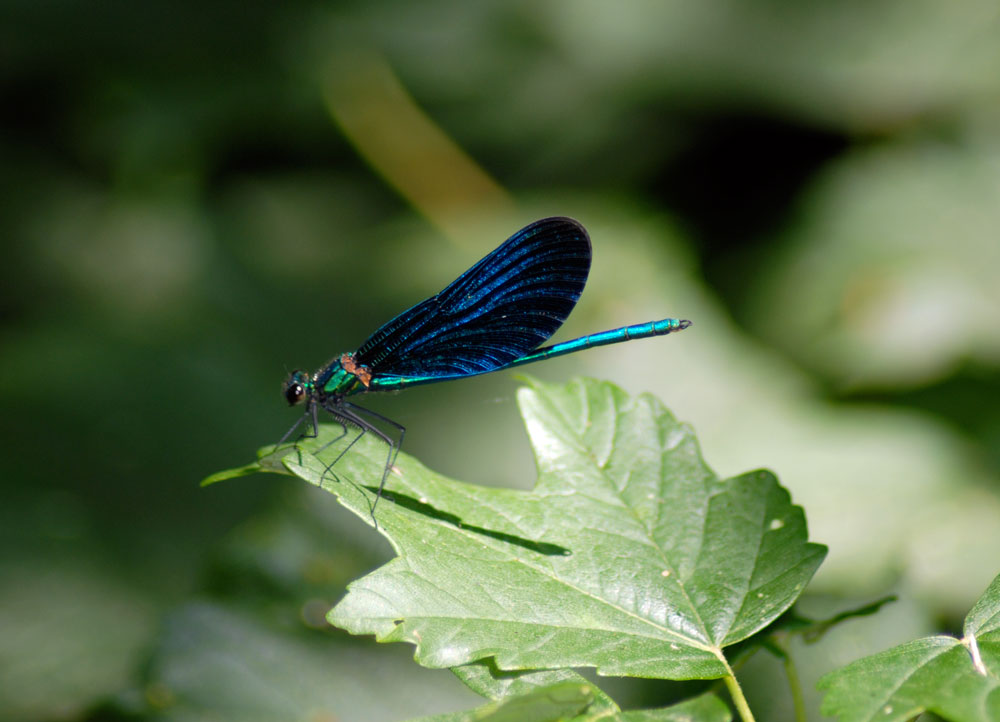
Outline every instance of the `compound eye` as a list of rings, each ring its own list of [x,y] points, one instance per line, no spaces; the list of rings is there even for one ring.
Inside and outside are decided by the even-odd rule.
[[[286,399],[290,405],[295,405],[303,401],[305,397],[305,390],[301,384],[293,383],[288,386],[285,391],[285,395]]]
[[[305,399],[307,394],[305,386],[299,379],[299,372],[294,372],[285,383],[284,391],[284,395],[289,405],[295,405],[300,403]]]

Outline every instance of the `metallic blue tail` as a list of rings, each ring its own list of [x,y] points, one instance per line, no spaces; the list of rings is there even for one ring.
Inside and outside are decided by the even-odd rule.
[[[538,349],[508,364],[505,368],[512,368],[531,363],[568,354],[589,348],[673,333],[684,329],[691,325],[690,321],[667,318],[658,321],[632,325],[589,335]]]

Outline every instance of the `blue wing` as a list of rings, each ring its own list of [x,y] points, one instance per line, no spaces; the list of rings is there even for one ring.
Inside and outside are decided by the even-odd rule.
[[[540,346],[560,327],[575,305],[585,285],[591,262],[591,248],[588,233],[576,220],[556,217],[539,220],[520,230],[439,293],[405,311],[378,329],[354,354],[355,361],[369,367],[375,377],[451,377],[485,373],[502,367]]]

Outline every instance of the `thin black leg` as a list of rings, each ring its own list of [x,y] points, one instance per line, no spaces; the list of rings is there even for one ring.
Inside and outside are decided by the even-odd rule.
[[[363,413],[395,428],[400,434],[394,442],[386,434],[373,425],[368,424],[369,428],[386,442],[390,447],[378,492],[372,508],[372,513],[382,494],[388,475],[395,463],[396,457],[402,445],[405,434],[405,427],[397,422],[369,409],[345,402],[345,406],[349,406],[356,418],[359,413]]]
[[[282,445],[302,423],[307,418],[310,416],[310,412],[307,410],[280,439],[275,446],[276,449]],[[296,444],[299,439],[303,438],[307,434],[303,433],[296,439]]]
[[[311,401],[305,412],[281,438],[275,446],[275,450],[281,446],[306,419],[311,420],[311,434],[308,428],[297,436],[294,443],[294,448],[299,454],[298,461],[301,465],[301,457],[298,442],[305,438],[317,438],[319,434],[319,426],[318,415],[319,405]],[[330,445],[338,441],[347,434],[347,429],[343,422],[334,414],[334,419],[342,428],[342,434],[328,442],[313,453],[317,456]]]
[[[379,486],[370,510],[373,521],[377,527],[374,511],[380,498],[405,436],[405,427],[398,423],[378,413],[345,401],[322,406],[342,428],[342,433],[313,452],[316,457],[330,446],[344,438],[348,433],[347,428],[348,424],[356,427],[361,431],[338,454],[325,468],[320,478],[321,484],[325,476],[366,433],[371,432],[380,438],[389,448]],[[284,443],[305,420],[309,419],[312,428],[302,432],[296,440],[304,438],[314,438],[318,436],[318,413],[320,404],[314,402],[307,411],[278,442],[278,446]],[[398,438],[394,439],[364,416],[366,416],[392,427],[398,431]]]

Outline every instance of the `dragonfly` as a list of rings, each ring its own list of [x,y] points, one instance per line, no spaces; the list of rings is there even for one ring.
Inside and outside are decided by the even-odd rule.
[[[348,426],[360,431],[326,468],[327,472],[368,432],[378,437],[389,447],[384,468],[371,510],[372,517],[407,430],[400,424],[351,400],[361,395],[459,379],[514,368],[595,347],[673,333],[690,327],[691,321],[671,318],[621,327],[542,347],[562,324],[576,304],[584,288],[591,267],[592,249],[589,235],[581,223],[566,217],[549,217],[525,226],[436,294],[406,310],[379,328],[355,351],[342,353],[314,373],[294,369],[283,384],[283,394],[290,406],[305,404],[305,412],[277,444],[281,446],[304,422],[312,428],[298,438],[318,437],[320,409],[328,413],[343,428],[343,433],[313,453],[317,454],[348,434]],[[378,425],[396,430],[392,437]]]

